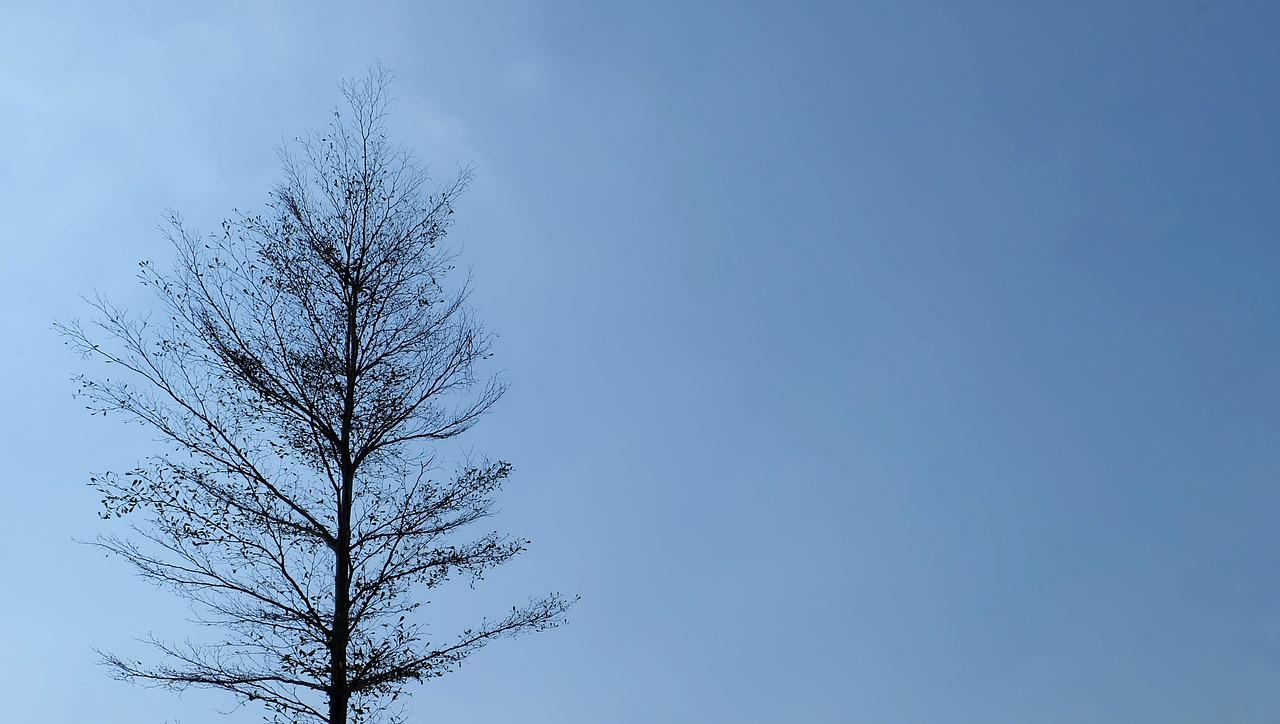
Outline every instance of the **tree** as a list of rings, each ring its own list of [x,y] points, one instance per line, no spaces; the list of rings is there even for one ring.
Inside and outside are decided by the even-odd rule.
[[[172,214],[165,233],[178,249],[175,271],[161,274],[144,261],[140,278],[159,295],[165,319],[134,316],[98,297],[94,322],[59,325],[75,349],[126,370],[124,378],[77,378],[94,412],[118,411],[157,430],[169,450],[131,471],[94,476],[105,518],[130,517],[133,535],[100,537],[96,543],[131,563],[144,576],[194,602],[199,621],[220,631],[213,642],[176,645],[152,638],[163,657],[153,666],[105,653],[104,661],[119,678],[181,690],[193,686],[220,689],[269,707],[276,721],[360,722],[399,719],[403,710],[391,708],[407,684],[442,675],[490,640],[558,626],[572,601],[556,594],[534,599],[447,641],[429,641],[420,616],[420,592],[459,576],[475,580],[524,550],[528,541],[495,532],[465,535],[492,511],[494,495],[511,472],[510,464],[474,458],[447,466],[434,454],[435,444],[465,432],[499,399],[506,387],[496,376],[481,380],[474,367],[489,355],[491,337],[471,314],[466,283],[451,291],[443,285],[454,255],[443,245],[456,201],[472,178],[469,168],[436,189],[411,154],[386,140],[388,72],[376,67],[366,78],[341,84],[350,115],[336,112],[327,132],[299,138],[279,151],[285,173],[264,213],[224,221],[221,235],[202,240]]]

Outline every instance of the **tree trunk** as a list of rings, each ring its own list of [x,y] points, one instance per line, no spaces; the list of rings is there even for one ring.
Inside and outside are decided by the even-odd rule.
[[[350,584],[351,498],[353,490],[353,474],[348,470],[343,473],[343,487],[338,518],[338,537],[336,555],[334,599],[334,613],[330,648],[331,664],[331,678],[329,694],[329,724],[346,724],[350,697],[347,663],[347,652],[350,635]]]

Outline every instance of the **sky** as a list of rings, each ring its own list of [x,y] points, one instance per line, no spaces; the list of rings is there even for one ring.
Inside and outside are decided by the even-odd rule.
[[[463,622],[548,591],[582,595],[567,627],[485,648],[453,674],[412,689],[413,722],[776,722],[926,724],[1277,722],[1280,718],[1280,323],[1278,4],[1259,0],[680,2],[8,2],[0,29],[0,242],[4,499],[0,514],[0,638],[6,718],[15,722],[204,723],[260,720],[219,694],[152,691],[109,680],[93,649],[144,654],[134,637],[197,635],[184,604],[80,541],[117,529],[97,519],[91,473],[126,468],[159,449],[144,428],[86,414],[70,375],[104,371],[66,349],[51,324],[89,314],[81,296],[99,292],[142,314],[154,303],[135,279],[138,261],[173,259],[156,224],[170,208],[207,232],[235,210],[261,209],[280,170],[273,150],[285,139],[323,126],[340,99],[335,82],[380,61],[396,73],[389,129],[440,177],[474,162],[478,179],[458,208],[453,234],[511,392],[459,445],[515,464],[494,525],[532,539],[531,550],[477,586],[439,589],[427,610]]]

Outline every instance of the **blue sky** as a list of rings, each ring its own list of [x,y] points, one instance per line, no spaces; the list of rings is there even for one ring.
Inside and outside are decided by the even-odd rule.
[[[185,607],[73,539],[101,533],[88,474],[128,466],[155,449],[146,430],[84,415],[68,376],[93,369],[60,344],[49,324],[86,313],[78,296],[99,290],[139,312],[151,303],[133,279],[138,260],[171,258],[155,224],[169,207],[208,231],[233,209],[259,209],[279,171],[272,149],[284,138],[323,125],[338,96],[334,83],[379,59],[397,73],[391,131],[441,172],[474,161],[480,178],[460,207],[455,233],[512,392],[462,444],[516,464],[499,523],[534,540],[533,550],[475,590],[444,590],[430,606],[447,623],[502,610],[510,600],[552,589],[582,595],[569,627],[481,651],[457,673],[414,690],[415,721],[1009,723],[1270,722],[1280,718],[1280,343],[1280,293],[1277,5],[1259,0],[1033,3],[900,0],[784,3],[736,2],[273,3],[14,3],[0,26],[0,204],[4,204],[3,391],[7,502],[0,510],[0,633],[8,717],[20,722],[256,722],[256,712],[210,713],[229,702],[217,695],[156,693],[107,680],[90,647],[138,652],[131,635],[188,636]]]

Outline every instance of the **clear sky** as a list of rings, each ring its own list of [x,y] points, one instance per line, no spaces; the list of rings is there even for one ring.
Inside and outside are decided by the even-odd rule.
[[[233,209],[260,209],[279,169],[272,149],[284,138],[322,126],[339,99],[334,81],[379,60],[397,72],[391,131],[442,172],[475,161],[479,180],[460,206],[455,234],[512,392],[462,444],[516,464],[497,524],[533,539],[532,550],[475,589],[442,589],[431,605],[447,622],[499,611],[532,592],[581,593],[569,627],[484,649],[457,673],[414,690],[415,722],[804,723],[938,724],[1275,722],[1280,715],[1280,172],[1280,4],[1263,0],[703,2],[456,2],[6,3],[0,30],[0,169],[4,491],[0,514],[0,635],[5,722],[257,722],[256,710],[218,717],[223,696],[153,692],[108,680],[91,648],[143,653],[130,636],[188,636],[185,606],[74,539],[102,534],[89,474],[128,466],[155,449],[144,429],[88,416],[71,396],[73,371],[101,372],[63,347],[49,325],[86,312],[78,296],[98,290],[140,312],[151,302],[134,280],[137,261],[171,259],[155,224],[169,207],[210,232]]]

